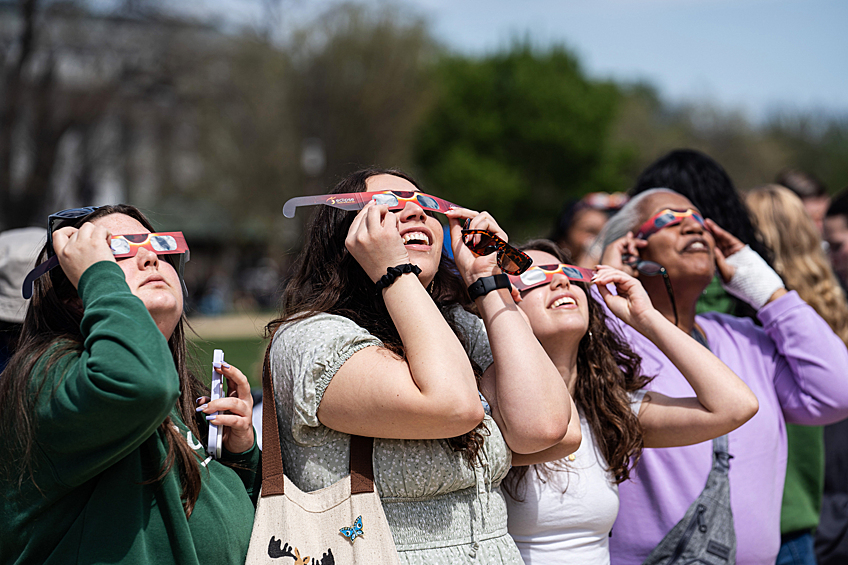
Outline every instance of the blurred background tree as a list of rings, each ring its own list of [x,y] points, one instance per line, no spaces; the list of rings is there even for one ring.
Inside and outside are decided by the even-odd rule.
[[[575,57],[565,47],[535,48],[527,41],[513,43],[508,50],[477,59],[455,55],[445,55],[437,64],[435,79],[438,88],[435,102],[423,121],[416,142],[416,163],[430,189],[468,207],[489,211],[504,224],[524,236],[539,232],[540,225],[551,223],[551,210],[558,210],[568,196],[595,190],[615,190],[627,181],[621,173],[628,156],[611,144],[610,132],[619,100],[619,90],[611,83],[592,81],[585,77]]]

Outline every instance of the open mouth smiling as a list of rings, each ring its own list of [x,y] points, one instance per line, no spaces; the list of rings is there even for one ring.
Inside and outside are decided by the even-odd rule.
[[[410,231],[403,234],[402,237],[404,245],[418,245],[431,246],[431,241],[429,235],[421,231]]]
[[[709,252],[710,248],[707,242],[704,238],[696,238],[686,244],[682,250],[682,253],[688,253]]]
[[[577,303],[573,296],[568,295],[564,295],[555,299],[548,307],[550,309],[555,309],[564,307],[566,308],[573,307],[577,307]]]

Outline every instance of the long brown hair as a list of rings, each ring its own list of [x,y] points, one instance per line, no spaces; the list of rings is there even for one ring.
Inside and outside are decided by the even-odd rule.
[[[765,244],[774,251],[774,268],[783,279],[788,289],[793,290],[822,317],[839,337],[848,345],[848,303],[822,248],[822,240],[800,198],[786,188],[778,185],[765,185],[748,192],[746,199],[752,218],[760,233]]]
[[[604,308],[592,298],[589,287],[584,283],[572,283],[581,287],[588,297],[589,329],[578,344],[576,384],[570,393],[592,432],[597,447],[607,463],[607,468],[616,484],[628,479],[631,470],[640,457],[643,447],[643,431],[637,416],[632,413],[629,394],[646,386],[652,379],[641,374],[641,359],[618,333],[608,326]],[[512,467],[504,483],[506,492],[516,500],[524,500],[524,480],[530,466]],[[536,250],[551,254],[562,263],[570,263],[569,255],[550,240],[534,240],[519,248],[523,250]],[[567,469],[565,460],[533,465],[532,469],[544,480],[549,480],[555,472]]]
[[[33,417],[34,409],[47,381],[32,373],[35,366],[54,344],[46,363],[48,369],[65,355],[83,350],[83,337],[80,327],[83,315],[82,303],[74,287],[60,267],[35,281],[33,296],[26,315],[16,351],[0,379],[0,437],[10,449],[0,461],[0,475],[16,479],[19,486],[28,478],[34,482],[34,452],[37,442],[37,422]],[[178,463],[185,514],[190,517],[201,488],[201,477],[196,453],[167,417],[157,428],[168,443],[168,452],[158,471],[145,484],[160,482],[169,472],[177,461]],[[188,370],[186,361],[185,318],[183,314],[168,342],[180,380],[180,395],[177,406],[182,419],[196,437],[201,438],[197,423],[193,399],[207,393],[203,384]],[[137,220],[149,231],[155,231],[149,221],[137,208],[126,205],[102,206],[70,225],[78,227],[84,223],[113,214],[123,214]],[[46,259],[46,245],[39,256],[38,263]]]
[[[345,240],[356,213],[327,206],[319,206],[307,228],[306,241],[293,266],[293,274],[288,280],[283,293],[280,316],[267,325],[266,331],[269,336],[282,324],[304,319],[320,313],[328,313],[348,318],[381,340],[386,348],[404,359],[403,343],[383,301],[382,294],[375,291],[373,282],[345,246]],[[444,313],[451,307],[458,305],[471,311],[471,302],[453,261],[443,253],[431,289],[432,298]],[[380,175],[392,175],[406,180],[420,188],[414,179],[399,170],[370,168],[358,171],[339,182],[332,190],[332,194],[363,192],[367,190],[366,182],[369,177]],[[473,462],[483,442],[483,436],[488,432],[482,422],[475,430],[447,441],[455,450],[463,453],[469,462]],[[447,314],[445,319],[463,344],[464,335]],[[472,361],[472,365],[479,379],[481,371]]]

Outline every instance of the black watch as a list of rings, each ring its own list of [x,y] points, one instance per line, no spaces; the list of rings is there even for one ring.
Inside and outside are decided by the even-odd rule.
[[[510,280],[506,274],[499,274],[480,278],[468,287],[468,292],[471,299],[473,301],[480,297],[485,295],[494,290],[504,288],[509,289],[511,286]]]

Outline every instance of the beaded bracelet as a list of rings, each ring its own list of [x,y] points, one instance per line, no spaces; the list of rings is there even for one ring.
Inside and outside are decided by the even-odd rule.
[[[393,284],[397,278],[404,274],[413,273],[417,276],[421,273],[421,269],[417,266],[411,263],[407,263],[393,267],[387,267],[387,274],[382,276],[375,284],[377,291],[379,292]]]

